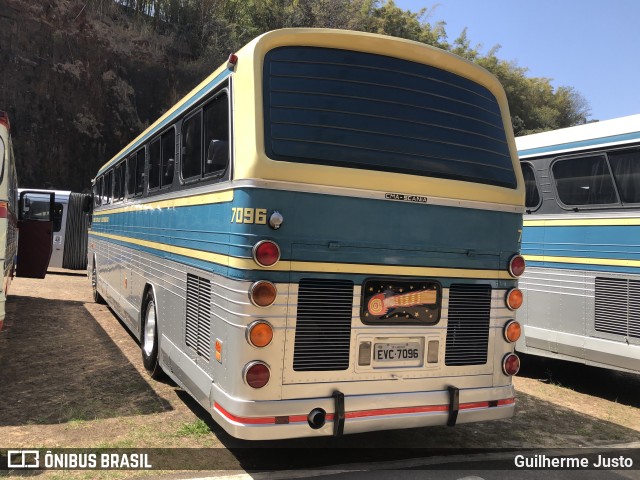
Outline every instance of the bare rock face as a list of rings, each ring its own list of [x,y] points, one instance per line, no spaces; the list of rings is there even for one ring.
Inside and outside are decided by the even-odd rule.
[[[76,0],[52,0],[45,2],[33,2],[21,0],[3,0],[0,10],[0,110],[6,110],[10,115],[20,186],[88,191],[91,180],[99,168],[118,152],[200,80],[181,72],[180,62],[190,62],[188,52],[177,50],[175,37],[157,35],[139,23],[135,24],[119,11],[120,7],[112,1],[91,2],[94,9],[90,11],[87,2]]]

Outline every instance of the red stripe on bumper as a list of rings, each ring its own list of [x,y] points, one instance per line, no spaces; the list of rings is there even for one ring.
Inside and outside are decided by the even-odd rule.
[[[449,410],[448,405],[434,405],[430,406],[422,406],[391,408],[345,412],[346,419],[393,415],[422,413],[437,412],[446,412]],[[255,425],[262,424],[276,424],[276,417],[243,417],[232,414],[226,410],[217,403],[214,403],[214,409],[228,419],[238,423]],[[460,410],[479,408],[489,408],[491,402],[487,401],[460,404]],[[289,423],[301,423],[307,421],[307,415],[294,415],[289,417]],[[515,398],[497,400],[497,406],[511,405],[515,403]],[[335,418],[333,413],[327,413],[326,418],[327,421],[331,421]]]

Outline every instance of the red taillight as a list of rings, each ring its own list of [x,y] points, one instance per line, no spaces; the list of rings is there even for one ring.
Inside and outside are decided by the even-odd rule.
[[[8,206],[7,202],[0,202],[0,218],[7,218],[8,214]]]
[[[522,328],[519,322],[512,320],[506,324],[503,332],[505,340],[511,343],[516,342],[520,338],[521,334]]]
[[[505,375],[512,376],[517,374],[520,368],[520,360],[518,356],[513,353],[509,353],[504,357],[503,362],[503,371]]]
[[[270,374],[269,367],[264,363],[259,361],[255,361],[246,365],[244,371],[244,379],[247,384],[253,388],[257,389],[266,386],[270,378]]]
[[[280,260],[280,250],[278,246],[274,241],[264,240],[257,243],[253,248],[253,257],[256,262],[259,265],[263,267],[269,267],[274,265]]]
[[[524,273],[526,265],[525,264],[525,259],[520,255],[514,255],[510,260],[508,269],[511,276],[516,277],[520,277]]]
[[[228,62],[227,67],[230,68],[234,67],[236,65],[238,61],[238,56],[233,53],[231,53],[228,58]]]
[[[519,309],[522,305],[523,301],[523,294],[521,290],[517,288],[513,288],[508,291],[505,300],[507,307],[511,310],[515,310]]]

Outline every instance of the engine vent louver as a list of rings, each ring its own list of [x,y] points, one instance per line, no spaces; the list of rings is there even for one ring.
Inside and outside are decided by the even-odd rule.
[[[597,278],[595,282],[595,330],[603,333],[640,338],[640,281],[636,280],[609,278]]]
[[[209,280],[193,275],[187,273],[186,317],[185,340],[186,345],[194,350],[199,355],[209,362],[210,357],[211,301],[211,284]]]
[[[446,343],[445,362],[446,366],[482,365],[487,363],[491,305],[491,285],[453,284],[449,289],[448,323]]]
[[[295,338],[293,367],[294,371],[331,371],[346,370],[349,366],[349,360],[353,303],[353,282],[349,281],[314,279],[302,279],[299,284],[296,331]]]

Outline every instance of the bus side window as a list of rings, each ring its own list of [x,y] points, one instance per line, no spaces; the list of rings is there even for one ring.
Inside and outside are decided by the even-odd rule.
[[[172,184],[173,182],[175,162],[175,131],[172,127],[169,131],[162,135],[161,139],[162,145],[161,179],[161,188]]]
[[[227,170],[229,159],[229,126],[227,94],[224,91],[204,108],[204,143],[206,154],[204,169],[204,174],[220,176]]]
[[[182,150],[181,171],[183,179],[187,179],[201,176],[201,163],[202,135],[201,121],[202,113],[201,111],[183,122],[182,131]]]
[[[101,175],[96,181],[96,206],[99,206],[103,204],[102,191],[103,178]]]
[[[139,196],[143,194],[144,180],[145,156],[145,149],[144,147],[137,152],[136,168],[135,175],[135,196]]]
[[[618,189],[623,204],[640,203],[640,173],[640,150],[637,149],[612,152],[608,152],[608,157]]]
[[[552,171],[560,201],[568,206],[598,205],[618,203],[615,187],[604,155],[591,155],[593,156],[565,159],[554,162],[552,166]]]
[[[135,182],[136,160],[136,155],[134,154],[127,159],[127,189],[128,197],[131,198],[135,195]]]
[[[538,189],[536,183],[534,171],[532,165],[525,163],[521,164],[521,165],[525,183],[525,191],[526,197],[525,204],[526,208],[529,212],[533,210],[537,209],[540,203],[540,197]]]
[[[160,139],[156,139],[150,144],[149,149],[149,171],[148,188],[151,190],[160,187],[161,163],[161,152]]]
[[[105,175],[104,180],[104,189],[103,196],[104,198],[103,203],[106,204],[110,204],[111,202],[112,190],[112,183],[113,171],[110,171]]]

